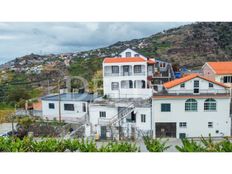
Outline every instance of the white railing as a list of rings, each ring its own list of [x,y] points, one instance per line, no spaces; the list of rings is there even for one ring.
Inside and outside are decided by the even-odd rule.
[[[157,95],[184,95],[188,94],[189,96],[189,94],[198,95],[215,95],[226,94],[230,94],[230,90],[228,89],[199,89],[199,92],[198,93],[194,93],[194,92],[193,88],[192,90],[181,89],[183,90],[172,90],[162,91],[156,94]]]

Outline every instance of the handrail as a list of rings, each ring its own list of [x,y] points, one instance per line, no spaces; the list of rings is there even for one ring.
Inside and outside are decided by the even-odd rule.
[[[133,104],[135,103],[131,103],[125,107],[126,108],[119,111],[119,112],[112,117],[110,118],[100,118],[97,120],[105,120],[111,122],[111,120],[116,119],[114,118],[118,118],[116,117],[123,112],[131,106],[135,105]]]

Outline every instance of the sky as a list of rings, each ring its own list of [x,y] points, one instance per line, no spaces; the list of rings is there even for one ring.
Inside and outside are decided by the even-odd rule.
[[[29,22],[25,23],[19,22],[0,23],[0,64],[21,56],[33,53],[37,54],[60,53],[75,52],[88,50],[107,46],[113,44],[118,41],[123,41],[145,37],[149,36],[158,32],[183,25],[188,24],[187,22],[167,22],[163,23],[161,22],[147,22],[149,23],[140,22],[132,23],[128,22],[124,23],[114,22],[109,22],[105,23],[101,22],[84,23],[76,22],[61,22],[57,23],[51,22]]]

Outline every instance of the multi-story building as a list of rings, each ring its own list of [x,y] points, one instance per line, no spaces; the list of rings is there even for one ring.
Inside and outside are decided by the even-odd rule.
[[[152,99],[152,108],[153,132],[154,137],[174,137],[178,138],[187,137],[192,137],[209,136],[210,133],[212,137],[213,136],[230,136],[231,127],[230,106],[230,92],[227,86],[223,84],[196,74],[191,74],[184,77],[165,83],[163,91],[154,95]]]
[[[151,82],[154,73],[154,69],[155,59],[149,59],[139,54],[132,50],[128,49],[120,53],[120,57],[109,58],[105,58],[103,64],[103,77],[104,95],[110,98],[142,98],[146,99],[151,97],[153,94],[153,90]]]
[[[232,62],[230,61],[231,62],[227,61],[229,62],[207,62],[203,65],[202,70],[203,76],[225,84],[231,87],[232,87]]]

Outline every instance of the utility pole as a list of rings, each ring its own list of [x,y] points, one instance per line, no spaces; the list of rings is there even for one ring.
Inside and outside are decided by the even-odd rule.
[[[58,81],[58,91],[59,95],[58,93],[58,98],[59,112],[59,122],[61,122],[61,102],[60,89],[60,78]]]

